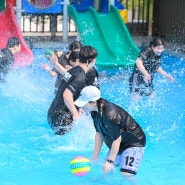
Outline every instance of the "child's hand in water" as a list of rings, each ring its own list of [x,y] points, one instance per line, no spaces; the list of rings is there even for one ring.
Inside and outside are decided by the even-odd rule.
[[[114,169],[114,167],[112,163],[106,162],[105,163],[103,167],[104,174],[105,173],[107,173]]]
[[[174,82],[174,78],[170,75],[169,74],[165,77],[171,82]]]

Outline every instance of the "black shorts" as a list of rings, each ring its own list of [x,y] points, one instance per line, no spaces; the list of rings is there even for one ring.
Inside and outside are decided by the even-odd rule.
[[[147,83],[144,81],[144,79],[142,75],[139,75],[135,73],[134,73],[130,76],[129,81],[130,94],[135,95],[133,94],[137,94],[141,96],[149,96],[154,92],[153,83],[153,79],[149,80],[151,81]]]
[[[52,129],[54,130],[55,134],[59,135],[63,135],[68,132],[72,129],[73,118],[71,112],[66,108],[67,109],[59,110],[55,110],[53,111],[49,110],[48,113],[48,122]]]

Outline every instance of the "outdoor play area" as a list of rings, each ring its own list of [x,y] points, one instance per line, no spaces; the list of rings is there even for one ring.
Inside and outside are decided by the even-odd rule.
[[[60,50],[67,51],[69,44],[66,40],[54,48],[52,41],[44,43],[46,48],[30,48],[28,43],[25,40],[15,13],[15,4],[21,2],[21,7],[26,11],[32,14],[37,13],[42,14],[54,11],[59,12],[63,11],[64,4],[57,5],[62,1],[41,1],[24,0],[19,2],[9,1],[1,6],[0,19],[1,23],[0,32],[0,49],[4,48],[9,37],[16,36],[21,40],[22,47],[20,53],[15,55],[15,61],[13,69],[7,76],[5,84],[0,82],[0,185],[62,185],[66,184],[75,185],[164,185],[184,185],[185,173],[185,166],[184,162],[185,158],[185,140],[184,136],[185,132],[185,128],[184,124],[185,120],[185,86],[184,82],[185,72],[185,55],[181,46],[181,53],[179,48],[171,50],[169,49],[163,53],[161,67],[173,76],[175,80],[172,84],[159,74],[155,76],[154,83],[156,94],[156,98],[144,97],[138,101],[135,101],[130,98],[129,87],[129,79],[137,56],[141,48],[136,45],[126,23],[120,14],[120,10],[124,10],[127,5],[123,3],[121,7],[119,2],[104,1],[96,7],[93,1],[72,1],[66,6],[67,14],[74,22],[79,36],[74,38],[81,41],[85,45],[91,45],[98,50],[98,54],[96,66],[99,76],[100,89],[103,97],[121,106],[140,124],[146,135],[147,142],[146,149],[142,162],[137,175],[133,178],[129,180],[120,174],[119,168],[115,167],[110,173],[104,174],[102,169],[107,151],[107,147],[104,144],[99,159],[96,163],[91,163],[90,173],[80,177],[71,173],[70,167],[70,163],[73,158],[77,156],[83,156],[91,160],[94,144],[94,139],[95,131],[92,120],[89,115],[80,118],[72,131],[62,136],[56,136],[47,121],[47,111],[54,97],[54,90],[55,78],[51,78],[47,72],[40,66],[45,63],[52,66],[45,56],[45,52],[50,48]],[[178,45],[177,43],[170,42],[171,46]]]

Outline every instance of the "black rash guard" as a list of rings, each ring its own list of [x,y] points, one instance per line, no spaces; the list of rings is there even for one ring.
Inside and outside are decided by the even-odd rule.
[[[96,69],[94,68],[96,67],[93,67],[87,71],[86,76],[86,84],[87,86],[92,85],[98,87],[96,88],[100,88],[100,86],[98,80],[98,73]]]
[[[72,124],[72,115],[71,113],[66,106],[64,101],[63,94],[66,88],[70,90],[73,95],[74,99],[74,102],[79,96],[81,91],[86,85],[86,77],[85,72],[80,66],[76,66],[68,71],[62,78],[62,80],[59,87],[54,99],[53,100],[50,107],[48,111],[48,122],[53,129],[56,130],[57,130],[56,133],[61,135],[68,131],[66,131],[66,129],[61,128],[64,126],[66,126]]]
[[[5,48],[3,49],[1,49],[0,52],[0,79],[3,80],[4,80],[4,78],[12,67],[14,63],[15,59],[14,60],[14,56],[10,50],[11,49]]]
[[[118,154],[119,154],[126,149],[132,147],[144,147],[146,144],[146,137],[142,129],[136,121],[122,108],[106,100],[102,99],[104,103],[103,109],[102,113],[94,111],[92,112],[91,113],[96,131],[97,132],[99,132],[103,140],[109,149],[111,149],[112,144],[114,140],[118,139],[121,136],[122,139],[121,142]]]
[[[141,73],[136,64],[135,64],[133,73],[131,75],[129,79],[129,81],[130,93],[133,94],[135,93],[140,95],[143,96],[149,96],[154,90],[153,86],[153,82],[154,76],[156,72],[160,65],[161,59],[161,55],[159,56],[155,55],[151,47],[146,47],[148,48],[145,48],[139,53],[138,58],[140,58],[141,59],[146,70],[149,74],[151,78],[151,79],[147,84],[144,79],[144,75]]]

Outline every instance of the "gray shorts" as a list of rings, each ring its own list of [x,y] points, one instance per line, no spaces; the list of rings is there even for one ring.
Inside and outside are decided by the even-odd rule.
[[[137,172],[140,166],[140,164],[142,160],[144,154],[145,148],[146,147],[133,147],[125,150],[119,155],[118,154],[115,160],[114,159],[114,164],[115,166],[119,166],[121,172],[125,172],[133,174],[137,174]],[[107,155],[108,158],[110,152],[110,150]]]

